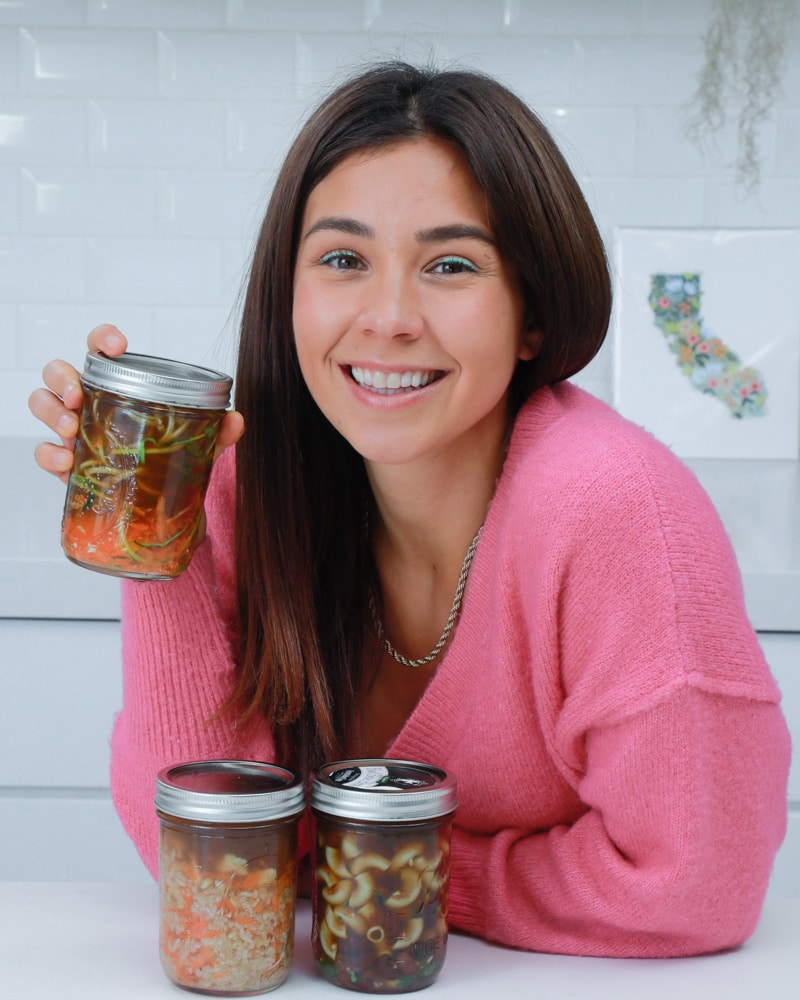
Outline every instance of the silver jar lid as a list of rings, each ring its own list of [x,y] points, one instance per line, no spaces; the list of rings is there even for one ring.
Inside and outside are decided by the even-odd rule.
[[[101,352],[91,351],[86,356],[82,380],[88,386],[143,401],[195,408],[226,409],[230,401],[232,378],[224,373],[186,363],[153,356],[125,352],[117,357],[108,357]]]
[[[339,817],[370,821],[399,822],[431,819],[443,816],[454,811],[457,805],[456,780],[441,769],[429,764],[395,759],[370,758],[325,763],[313,773],[311,781],[311,806],[322,812]]]
[[[302,780],[295,772],[271,763],[236,760],[213,760],[183,763],[160,770],[156,780],[155,806],[159,811],[179,818],[219,823],[271,821],[300,814],[305,806],[305,794]]]

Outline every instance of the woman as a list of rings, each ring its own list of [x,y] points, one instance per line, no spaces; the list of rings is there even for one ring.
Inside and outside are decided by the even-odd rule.
[[[603,245],[577,184],[541,122],[495,81],[470,72],[430,72],[392,63],[369,70],[335,90],[299,133],[278,179],[256,247],[242,320],[235,412],[224,422],[219,459],[207,500],[207,535],[185,576],[167,584],[123,584],[124,705],[113,735],[112,788],[120,815],[152,872],[157,865],[152,776],[167,762],[214,756],[276,759],[303,770],[327,757],[382,755],[430,761],[456,773],[460,800],[454,835],[450,915],[453,926],[522,948],[596,955],[665,956],[711,951],[740,944],[755,926],[785,825],[788,737],[776,689],[746,616],[736,561],[715,512],[694,478],[664,447],[565,380],[588,363],[603,342],[611,308]],[[65,440],[36,451],[41,466],[66,478],[80,397],[77,372],[64,362],[52,362],[30,408]],[[116,355],[127,343],[115,328],[99,327],[88,344]]]

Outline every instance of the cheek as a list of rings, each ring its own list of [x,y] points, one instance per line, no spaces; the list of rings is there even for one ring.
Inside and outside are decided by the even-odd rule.
[[[296,282],[293,291],[292,316],[293,330],[297,341],[304,337],[304,332],[308,325],[307,318],[309,302],[309,297],[305,294],[302,283]]]
[[[293,310],[292,317],[295,348],[300,369],[303,377],[309,389],[313,391],[314,380],[313,375],[313,343],[309,338],[309,331],[313,331],[314,325],[303,306],[296,298]]]
[[[316,341],[320,341],[323,330],[320,324],[320,310],[315,304],[316,300],[313,295],[309,295],[301,282],[295,286],[294,293],[292,315],[293,330],[298,354],[301,358],[311,352]]]
[[[451,315],[451,324],[457,335],[459,355],[473,367],[485,366],[486,371],[511,374],[516,366],[523,343],[523,328],[521,312],[513,301],[509,301],[505,296],[492,296],[474,306],[472,310],[458,317]]]
[[[301,373],[308,389],[320,409],[330,418],[328,402],[333,388],[331,380],[336,370],[330,355],[338,341],[338,329],[333,316],[333,311],[327,306],[322,295],[310,293],[299,283],[295,288],[292,316],[295,349]]]
[[[295,336],[298,347],[301,341],[310,348],[313,346],[324,349],[335,335],[336,328],[341,325],[337,312],[336,298],[326,294],[326,288],[299,280],[294,287],[292,317]]]

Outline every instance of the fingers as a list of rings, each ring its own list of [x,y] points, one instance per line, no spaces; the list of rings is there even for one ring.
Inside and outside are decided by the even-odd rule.
[[[80,407],[83,395],[81,386],[79,373],[72,365],[65,361],[58,359],[47,363],[43,370],[43,379],[46,387],[54,397],[61,401],[63,408],[74,410]],[[51,426],[51,422],[46,419],[48,414],[56,413],[58,409],[52,406],[44,408],[44,413],[39,413],[32,409],[33,399],[31,405],[33,414]],[[45,401],[39,399],[40,405]],[[47,390],[36,390],[39,392]]]
[[[98,350],[109,356],[115,357],[127,350],[127,340],[118,328],[110,324],[102,324],[91,331],[87,340],[88,350]]]
[[[228,448],[236,444],[241,437],[244,431],[244,420],[242,414],[237,411],[227,411],[223,417],[218,433],[216,447],[216,455],[217,457]]]
[[[44,386],[33,391],[29,398],[29,408],[32,414],[62,439],[62,445],[44,441],[35,448],[34,457],[39,466],[67,483],[72,464],[75,440],[79,426],[78,414],[83,397],[79,371],[64,360],[52,360],[43,369]],[[110,356],[117,356],[127,350],[127,340],[117,328],[109,324],[103,324],[92,330],[87,339],[88,350],[98,350]]]
[[[66,405],[53,390],[40,388],[32,393],[29,399],[29,407],[32,413],[60,437],[62,442],[61,446],[48,442],[39,443],[34,452],[35,461],[41,467],[66,483],[72,465],[75,437],[78,432],[79,421],[77,413]],[[81,398],[80,384],[69,380],[69,375],[60,375],[56,377],[51,374],[50,378],[59,385],[65,377],[68,381],[60,387],[65,398],[72,404],[79,406]],[[50,365],[62,364],[66,368],[71,367],[61,363],[54,362]]]
[[[43,373],[46,388],[36,388],[29,397],[29,408],[32,414],[62,439],[62,446],[45,441],[34,450],[35,458],[40,467],[65,481],[72,462],[75,438],[78,432],[79,422],[77,411],[80,407],[83,395],[78,372],[70,364],[58,360],[47,363]]]
[[[68,414],[79,409],[83,398],[79,371],[69,363],[58,359],[49,362],[42,371],[46,389],[35,390],[29,401],[31,412],[53,430],[65,437],[74,437],[77,430],[77,420]],[[88,350],[100,350],[115,357],[127,350],[127,340],[116,327],[107,324],[96,327],[87,337]]]
[[[29,409],[34,416],[63,438],[74,437],[77,432],[78,422],[76,410],[81,405],[82,391],[76,372],[54,375],[47,370],[59,363],[69,368],[65,363],[51,362],[45,370],[45,380],[51,388],[38,388],[32,392],[29,398]]]
[[[73,460],[73,452],[71,448],[57,445],[50,442],[42,442],[35,447],[34,454],[35,462],[45,471],[50,473],[67,485]]]

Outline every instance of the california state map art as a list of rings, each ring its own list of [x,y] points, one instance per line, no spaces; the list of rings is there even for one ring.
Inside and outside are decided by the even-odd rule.
[[[640,424],[684,458],[800,458],[800,230],[618,229],[615,234],[614,405],[623,415]]]
[[[686,377],[690,386],[719,400],[726,408],[731,417],[737,419],[763,415],[768,392],[762,375],[755,367],[742,364],[740,358],[720,337],[715,335],[701,316],[700,306],[702,294],[700,274],[653,274],[651,278],[650,303],[656,326],[664,335],[668,348],[674,355],[680,370]]]

